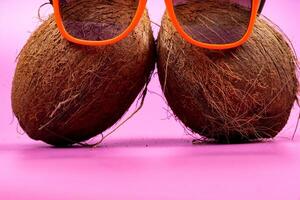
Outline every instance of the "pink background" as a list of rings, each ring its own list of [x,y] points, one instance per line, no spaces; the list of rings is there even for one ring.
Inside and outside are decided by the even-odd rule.
[[[299,189],[300,181],[300,138],[298,130],[295,140],[291,140],[299,113],[299,109],[295,106],[288,124],[278,137],[272,142],[242,145],[200,145],[196,146],[191,144],[191,137],[187,136],[182,127],[174,119],[164,120],[167,116],[167,106],[159,96],[153,94],[149,94],[142,110],[131,120],[123,126],[104,143],[102,147],[93,149],[76,148],[70,149],[56,149],[39,142],[33,141],[23,134],[12,114],[10,103],[10,94],[12,78],[16,64],[15,60],[20,50],[33,30],[38,26],[37,9],[46,0],[0,0],[0,199],[176,199],[245,199],[300,200],[300,193]],[[300,32],[299,23],[300,0],[268,0],[263,13],[281,27],[294,44],[296,50],[300,56]],[[149,0],[148,5],[152,21],[159,23],[164,9],[164,0]],[[161,93],[157,77],[151,81],[150,90]],[[41,10],[44,15],[53,11],[49,5]],[[154,31],[157,35],[158,28],[154,26]]]

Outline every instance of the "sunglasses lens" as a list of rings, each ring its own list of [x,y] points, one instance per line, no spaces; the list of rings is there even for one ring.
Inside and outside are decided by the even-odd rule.
[[[59,0],[59,4],[60,14],[65,30],[72,36],[78,39],[90,41],[102,41],[115,38],[123,33],[130,25],[133,20],[138,8],[139,0]]]
[[[252,9],[252,0],[173,0],[174,9],[176,17],[184,31],[192,38],[197,41],[208,44],[231,44],[241,40],[246,33],[248,29],[250,21]]]

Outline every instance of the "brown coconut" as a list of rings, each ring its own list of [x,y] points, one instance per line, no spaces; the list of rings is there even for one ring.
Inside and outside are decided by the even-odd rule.
[[[262,18],[258,18],[251,38],[243,45],[237,48],[223,51],[210,50],[191,45],[183,39],[174,28],[168,16],[164,15],[158,41],[158,74],[163,91],[171,109],[177,118],[191,131],[213,141],[221,143],[237,143],[274,137],[280,132],[287,122],[293,104],[297,97],[298,82],[296,76],[297,60],[294,52],[286,38],[273,24]],[[221,23],[228,19],[221,16],[217,17],[211,9],[207,10],[203,8],[196,12],[203,12],[203,20],[214,19]],[[189,17],[181,20],[193,19],[193,13],[197,7],[193,6],[182,10],[182,14]]]
[[[12,108],[22,128],[33,140],[40,140],[52,145],[61,146],[69,145],[87,140],[106,130],[117,122],[129,108],[138,95],[148,82],[155,63],[155,44],[148,16],[146,10],[140,23],[127,38],[113,45],[97,47],[80,46],[63,39],[52,16],[39,27],[30,37],[20,54],[13,82],[12,95]],[[94,0],[90,0],[90,4],[85,4],[86,13],[95,21],[103,19],[103,15]],[[116,12],[112,9],[106,14],[108,18],[117,18],[121,24],[118,8],[114,7]],[[75,12],[81,9],[80,5],[76,5],[68,12]],[[122,12],[124,21],[131,18]]]

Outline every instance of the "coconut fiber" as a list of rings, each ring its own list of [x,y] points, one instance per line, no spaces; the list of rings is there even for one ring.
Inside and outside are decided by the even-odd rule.
[[[12,105],[14,113],[25,132],[34,140],[40,140],[52,145],[61,146],[69,145],[87,140],[101,133],[116,123],[128,109],[141,91],[147,84],[154,66],[155,58],[155,46],[149,19],[146,10],[140,23],[127,38],[113,45],[97,47],[79,46],[64,39],[59,32],[52,15],[33,33],[20,53],[13,82],[12,95]],[[80,12],[87,15],[96,22],[103,19],[103,14],[108,18],[117,18],[120,23],[120,16],[117,7],[106,12],[96,6],[95,0],[87,0],[89,4],[75,5],[66,12],[70,12],[69,16],[84,8],[86,12]],[[125,13],[121,12],[124,24],[132,18]],[[92,34],[90,31],[89,35],[99,33],[95,30]]]
[[[221,51],[204,49],[190,44],[179,35],[173,26],[167,14],[164,15],[158,41],[158,74],[163,91],[171,109],[177,118],[189,129],[194,133],[219,143],[237,143],[274,137],[280,132],[287,122],[293,104],[297,98],[298,81],[296,76],[297,62],[295,54],[285,36],[270,22],[262,17],[257,19],[253,33],[248,41],[243,45],[237,48]],[[182,20],[196,19],[195,11],[200,12],[204,17],[200,19],[204,23],[213,23],[210,19],[214,18],[214,23],[227,23],[221,20],[227,20],[223,13],[216,18],[216,14],[211,9],[199,8],[195,5],[180,10],[183,16]],[[227,13],[234,18],[239,16],[235,13]]]

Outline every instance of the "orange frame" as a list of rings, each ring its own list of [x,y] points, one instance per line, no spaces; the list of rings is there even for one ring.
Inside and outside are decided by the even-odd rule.
[[[176,16],[172,0],[165,0],[165,2],[169,16],[174,26],[179,33],[184,39],[192,44],[203,48],[219,50],[234,48],[239,46],[246,42],[249,38],[253,30],[260,3],[260,0],[252,0],[252,9],[250,21],[247,31],[241,40],[233,43],[227,44],[209,44],[197,41],[187,34],[181,26]],[[139,3],[137,11],[131,23],[127,29],[122,33],[118,36],[114,38],[102,41],[91,41],[79,39],[74,37],[67,32],[63,24],[59,6],[59,0],[53,0],[54,13],[56,22],[59,30],[63,37],[72,42],[78,44],[82,45],[95,46],[100,46],[113,44],[127,37],[133,30],[136,27],[140,20],[146,7],[147,0],[139,0]]]

